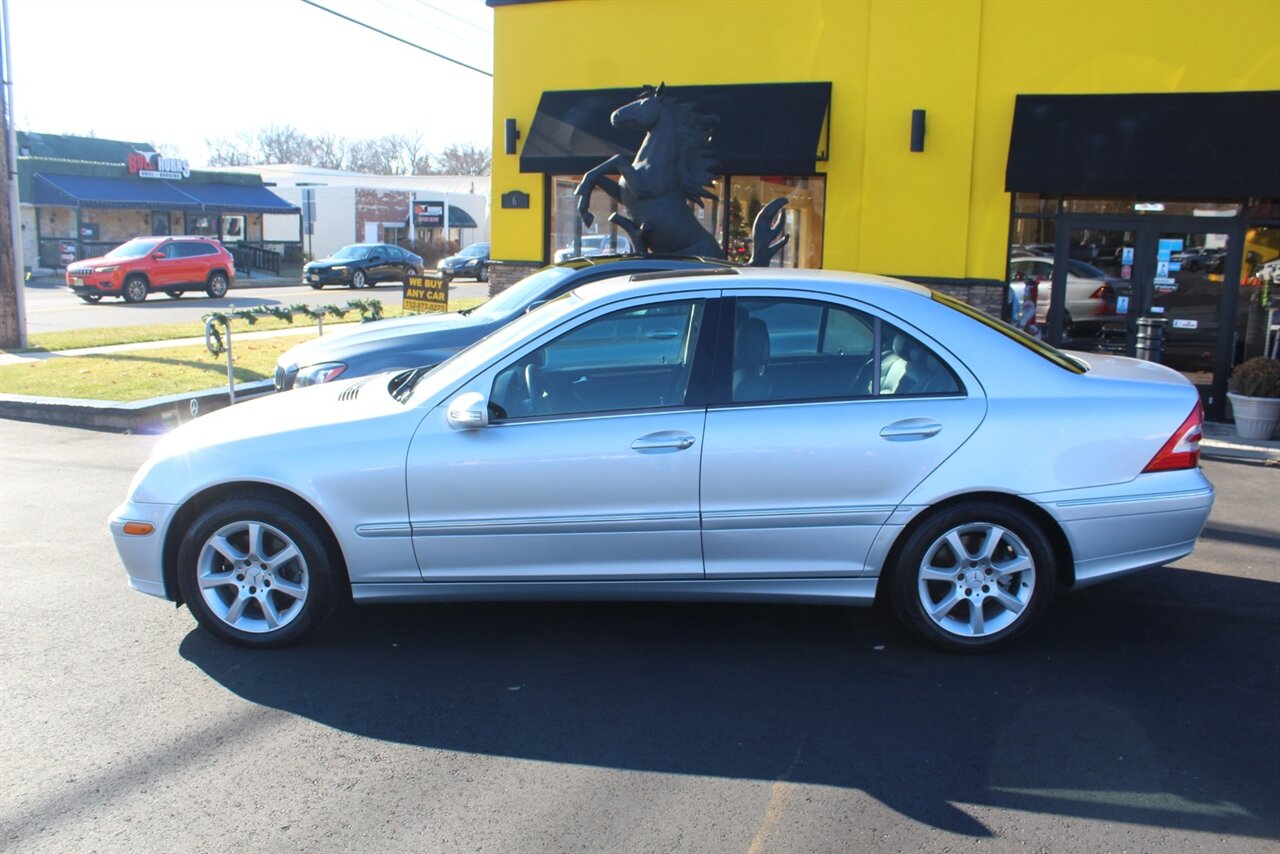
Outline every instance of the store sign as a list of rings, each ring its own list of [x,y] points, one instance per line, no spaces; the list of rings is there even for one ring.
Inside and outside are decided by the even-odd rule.
[[[161,157],[157,152],[146,153],[134,151],[127,156],[127,165],[130,173],[145,178],[157,178],[173,180],[179,180],[190,176],[189,162],[184,159]]]
[[[445,206],[443,202],[414,202],[413,206],[414,210],[415,223],[418,227],[433,228],[443,228],[445,223]]]
[[[402,310],[407,312],[440,313],[447,313],[448,293],[448,285],[439,279],[416,276],[409,276],[404,287],[402,302]]]

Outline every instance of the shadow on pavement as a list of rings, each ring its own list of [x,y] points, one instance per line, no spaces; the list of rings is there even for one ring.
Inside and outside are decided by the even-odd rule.
[[[444,750],[653,772],[810,783],[861,790],[918,823],[975,838],[992,833],[956,803],[1255,837],[1279,835],[1280,689],[1280,584],[1167,568],[1062,597],[1039,632],[1013,649],[985,657],[947,656],[922,647],[879,612],[837,608],[722,605],[467,604],[369,607],[343,615],[310,645],[260,654],[232,649],[195,630],[181,643],[181,654],[240,697],[359,736]]]

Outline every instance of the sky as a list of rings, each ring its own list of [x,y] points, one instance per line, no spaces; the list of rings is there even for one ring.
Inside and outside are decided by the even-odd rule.
[[[427,149],[435,153],[452,143],[492,145],[492,78],[400,43],[297,0],[9,0],[15,124],[18,130],[94,136],[155,144],[163,155],[186,158],[194,168],[207,163],[206,139],[235,136],[270,124],[295,126],[306,133],[333,132],[355,139],[421,131]],[[480,0],[314,0],[328,8],[485,71],[492,71],[492,11]]]

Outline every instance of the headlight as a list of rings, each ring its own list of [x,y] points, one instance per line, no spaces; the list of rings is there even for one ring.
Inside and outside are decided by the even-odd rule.
[[[347,369],[345,363],[333,362],[331,363],[321,363],[304,367],[300,369],[295,379],[295,387],[302,387],[329,382],[339,377]]]
[[[335,266],[330,268],[331,271],[336,272],[343,272],[347,270],[347,266]]]
[[[473,259],[466,262],[465,267],[474,267],[479,263],[479,259]]]
[[[116,271],[119,269],[119,265],[112,265],[100,267],[95,269],[94,272],[99,273],[111,273]]]

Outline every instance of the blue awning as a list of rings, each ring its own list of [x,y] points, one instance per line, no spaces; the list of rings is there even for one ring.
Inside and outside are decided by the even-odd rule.
[[[204,210],[229,213],[266,213],[287,214],[300,212],[300,208],[281,198],[263,186],[212,183],[198,184],[182,184],[183,192],[195,198],[202,206]]]
[[[197,200],[163,180],[137,179],[38,173],[33,176],[33,192],[35,205],[48,205],[108,208],[179,210],[198,210],[202,207]]]
[[[298,213],[299,209],[261,185],[179,183],[165,180],[36,173],[33,177],[34,204],[104,208],[206,211],[220,213]]]

